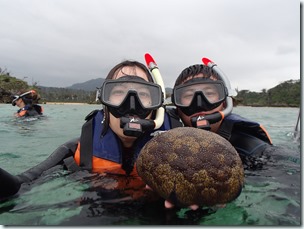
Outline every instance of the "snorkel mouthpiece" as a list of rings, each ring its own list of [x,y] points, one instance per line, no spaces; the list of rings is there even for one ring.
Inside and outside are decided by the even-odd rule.
[[[155,124],[153,120],[145,119],[140,119],[133,117],[121,117],[120,120],[120,127],[124,129],[123,130],[124,135],[128,136],[132,136],[139,137],[145,132],[151,130],[153,130],[155,126]]]
[[[210,124],[212,124],[218,122],[224,118],[224,116],[222,112],[215,112],[215,113],[203,116],[196,116],[191,118],[191,123],[193,127],[206,130],[210,130],[211,128]]]
[[[150,111],[143,109],[140,103],[136,97],[135,95],[130,95],[127,102],[130,106],[127,116],[129,117],[124,116],[120,117],[120,126],[123,130],[124,135],[129,136],[133,136],[137,137],[141,136],[144,132],[148,130],[152,130],[155,126],[153,121],[148,119],[145,119],[150,112]],[[131,115],[135,115],[140,118],[137,118]]]
[[[129,92],[129,97],[128,95],[119,108],[108,107],[110,113],[112,113],[116,118],[120,118],[120,126],[123,130],[124,135],[129,136],[133,136],[138,137],[142,135],[145,131],[154,129],[155,125],[153,120],[145,119],[151,112],[151,110],[145,109],[142,105],[138,97],[136,92]],[[125,108],[128,107],[128,109]]]

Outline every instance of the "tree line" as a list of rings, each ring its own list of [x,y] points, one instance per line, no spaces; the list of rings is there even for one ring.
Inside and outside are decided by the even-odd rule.
[[[300,107],[301,99],[301,85],[300,80],[288,80],[268,90],[264,89],[260,92],[253,92],[246,90],[237,91],[238,94],[235,98],[236,103],[240,105],[249,106],[261,106],[284,107]]]
[[[13,95],[17,94],[21,90],[27,90],[34,89],[39,93],[41,98],[40,103],[54,102],[89,103],[96,103],[96,90],[92,91],[88,91],[79,89],[48,87],[38,86],[36,82],[29,86],[28,83],[15,77],[10,76],[10,74],[0,68],[0,103],[10,103]],[[264,106],[287,107],[300,107],[301,99],[301,85],[300,80],[288,80],[268,90],[264,89],[260,92],[254,92],[247,90],[237,90],[237,96],[233,98],[236,105],[251,106]],[[172,92],[172,88],[166,88],[166,96],[170,97]]]

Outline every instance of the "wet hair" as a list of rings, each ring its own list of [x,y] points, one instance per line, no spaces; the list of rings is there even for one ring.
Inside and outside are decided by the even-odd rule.
[[[19,91],[18,95],[21,95],[29,91],[31,91],[31,93],[25,95],[21,97],[21,98],[26,105],[28,105],[37,104],[40,99],[40,95],[34,90],[23,90]]]
[[[176,80],[175,83],[174,87],[178,86],[189,80],[193,78],[197,75],[199,74],[203,74],[203,78],[211,78],[215,80],[220,80],[221,78],[218,74],[217,72],[216,72],[211,68],[205,65],[199,64],[195,64],[197,65],[193,65],[186,68],[182,71]]]
[[[129,67],[133,68],[133,75],[137,75],[136,72],[136,68],[140,68],[141,69],[145,72],[149,82],[154,82],[151,74],[147,67],[143,64],[137,61],[127,60],[126,60],[122,62],[113,67],[108,74],[106,78],[107,79],[116,79],[118,74],[121,70],[122,74],[124,72],[122,71],[124,67]],[[103,109],[104,111],[104,118],[103,122],[104,126],[103,130],[101,134],[103,136],[107,131],[109,127],[109,112],[107,107],[105,105]]]
[[[150,73],[150,72],[145,65],[137,61],[126,60],[122,62],[113,67],[108,74],[106,78],[107,79],[116,79],[117,76],[120,70],[121,72],[124,67],[129,67],[133,68],[134,73],[133,74],[133,75],[137,75],[136,72],[136,68],[140,68],[141,69],[145,72],[149,82],[153,82],[153,79]]]

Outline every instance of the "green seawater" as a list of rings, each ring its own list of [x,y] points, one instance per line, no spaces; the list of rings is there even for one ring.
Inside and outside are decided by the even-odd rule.
[[[195,212],[185,208],[177,210],[165,210],[162,203],[147,204],[139,202],[129,203],[124,201],[113,203],[106,202],[98,191],[90,187],[90,183],[106,183],[110,180],[85,172],[71,173],[58,167],[31,183],[23,185],[18,195],[0,202],[0,225],[21,225],[25,226],[42,225],[122,225],[126,226],[139,225],[193,225],[216,226],[301,226],[301,165],[300,144],[292,138],[300,108],[237,107],[233,112],[260,123],[266,128],[272,139],[274,145],[284,147],[286,153],[279,162],[269,164],[267,168],[259,171],[246,172],[245,185],[240,196],[224,208],[218,209],[203,208]],[[79,136],[85,116],[95,109],[100,109],[101,105],[56,105],[44,104],[44,117],[37,119],[17,120],[13,115],[17,108],[7,104],[0,104],[0,167],[12,174],[16,175],[36,165],[47,157],[62,144],[71,139]]]

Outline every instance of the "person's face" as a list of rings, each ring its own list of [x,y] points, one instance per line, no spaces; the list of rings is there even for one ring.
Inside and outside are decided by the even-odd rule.
[[[127,136],[123,134],[123,130],[120,126],[120,119],[115,117],[110,113],[109,112],[110,118],[110,122],[109,124],[114,133],[120,138],[123,143],[125,147],[130,147],[136,139],[136,137],[131,136]],[[123,76],[128,75],[135,75],[142,78],[147,81],[148,81],[148,77],[147,77],[145,72],[140,68],[136,67],[130,67],[126,66],[117,73],[115,79],[117,79]],[[148,104],[149,100],[149,94],[147,94],[147,91],[143,88],[136,88],[140,90],[139,92],[138,90],[139,96],[145,97]],[[122,92],[118,90],[113,95],[112,99],[117,99],[118,101],[121,97],[123,92]],[[147,119],[151,118],[151,114],[149,115],[148,115],[146,119]]]
[[[178,111],[179,116],[182,120],[185,126],[187,126],[192,127],[191,118],[197,116],[202,115],[202,116],[214,113],[214,112],[221,111],[224,109],[224,102],[217,107],[216,108],[209,111],[204,111],[198,112],[190,116],[189,116],[185,114],[179,109],[177,109]],[[186,105],[190,105],[191,101],[192,101],[193,95],[197,90],[201,90],[203,88],[200,88],[196,85],[192,85],[189,89],[184,92],[181,98],[181,100],[182,104]],[[209,98],[207,99],[210,101],[218,101],[219,97],[219,95],[215,87],[211,85],[205,85],[203,89],[206,91],[205,96]],[[216,131],[220,124],[220,122],[216,122],[218,123],[211,124],[211,131],[216,132]],[[199,78],[203,77],[203,74],[199,74],[193,78]],[[184,83],[191,79],[190,77],[183,82]]]
[[[17,101],[16,99],[16,103],[15,101],[16,105],[20,108],[23,108],[25,105],[22,99],[20,97]]]
[[[220,100],[220,96],[217,89],[215,85],[211,84],[202,84],[200,85],[192,85],[188,87],[184,90],[183,91],[181,95],[181,103],[186,106],[188,106],[190,105],[195,94],[195,92],[199,91],[203,91],[205,96],[208,100],[209,102],[214,103]]]

